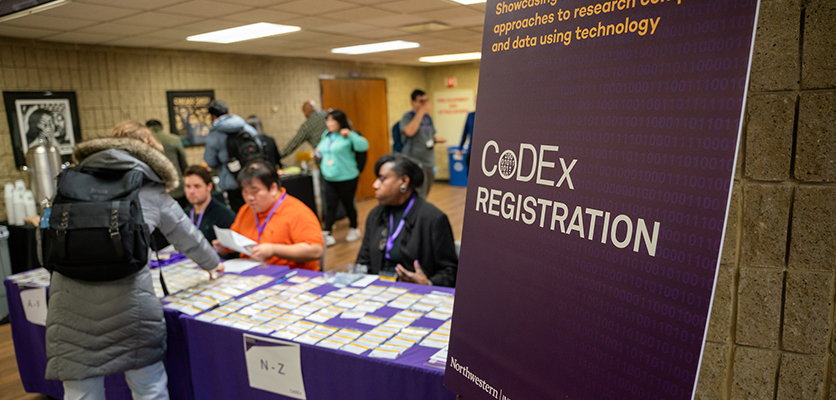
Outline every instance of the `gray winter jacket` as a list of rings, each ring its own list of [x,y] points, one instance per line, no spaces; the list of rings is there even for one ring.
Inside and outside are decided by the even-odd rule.
[[[116,281],[98,282],[75,280],[54,272],[51,279],[46,327],[47,379],[78,380],[112,374],[147,366],[163,359],[166,349],[166,327],[161,303],[155,296],[150,268],[144,268],[135,274]],[[178,186],[178,177],[173,166],[163,153],[139,141],[128,139],[103,138],[83,142],[76,146],[73,155],[82,165],[115,169],[135,169],[143,172],[147,180],[139,194],[144,219],[150,231],[158,228],[175,247],[207,270],[215,269],[219,262],[217,254],[178,205],[165,191]]]
[[[219,185],[219,189],[223,191],[238,189],[239,187],[235,175],[229,171],[227,164],[229,157],[226,145],[226,139],[229,134],[236,133],[242,128],[254,137],[258,138],[258,132],[251,126],[246,123],[240,116],[233,114],[227,114],[221,116],[213,122],[213,126],[207,137],[204,152],[203,158],[209,167],[214,169],[218,169]]]

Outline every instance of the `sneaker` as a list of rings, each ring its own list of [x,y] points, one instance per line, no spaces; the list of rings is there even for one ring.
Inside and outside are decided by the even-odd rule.
[[[331,235],[329,231],[324,231],[323,233],[324,243],[326,247],[332,246],[332,245],[336,244],[336,239]]]
[[[349,232],[346,237],[346,241],[348,242],[352,242],[357,240],[361,238],[362,236],[362,232],[357,228],[350,228]]]

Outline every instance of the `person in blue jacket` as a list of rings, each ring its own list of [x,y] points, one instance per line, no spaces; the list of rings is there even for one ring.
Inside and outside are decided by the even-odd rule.
[[[207,137],[203,158],[209,167],[218,170],[219,181],[218,188],[226,193],[230,208],[236,213],[244,203],[240,188],[234,174],[228,168],[229,157],[226,145],[226,140],[229,134],[237,133],[241,128],[251,135],[258,138],[258,133],[255,128],[247,124],[243,118],[229,112],[229,106],[223,100],[213,100],[209,105],[208,109],[213,119],[213,125]]]
[[[352,129],[344,112],[340,110],[331,110],[326,118],[326,128],[316,149],[315,155],[320,161],[320,169],[325,182],[324,192],[326,200],[325,227],[323,231],[325,235],[325,246],[333,245],[336,241],[331,234],[331,230],[336,218],[338,204],[342,202],[350,222],[350,229],[345,241],[354,241],[362,238],[362,232],[358,229],[356,209],[354,205],[354,198],[357,188],[359,173],[355,152],[363,152],[368,150],[369,146],[368,141]]]

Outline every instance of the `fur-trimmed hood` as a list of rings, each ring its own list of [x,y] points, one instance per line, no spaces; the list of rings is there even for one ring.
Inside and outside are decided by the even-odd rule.
[[[85,141],[76,145],[73,152],[73,158],[77,163],[89,166],[119,169],[139,169],[144,171],[146,176],[151,180],[165,184],[166,189],[170,191],[180,186],[176,168],[164,154],[153,147],[138,140],[122,138],[99,138]]]

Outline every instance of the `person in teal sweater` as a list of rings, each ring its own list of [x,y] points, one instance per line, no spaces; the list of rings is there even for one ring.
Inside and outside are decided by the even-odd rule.
[[[320,169],[325,182],[324,189],[326,203],[325,224],[324,232],[326,246],[333,245],[336,241],[331,234],[331,230],[336,219],[338,204],[342,203],[350,222],[350,229],[345,241],[354,241],[362,238],[362,232],[358,229],[356,209],[354,205],[354,199],[357,187],[359,172],[355,152],[367,151],[369,147],[368,141],[355,131],[351,130],[345,113],[340,110],[331,110],[326,119],[327,130],[323,132],[322,137],[316,149],[315,156],[320,160]]]

